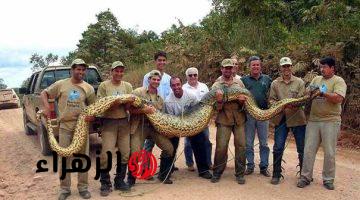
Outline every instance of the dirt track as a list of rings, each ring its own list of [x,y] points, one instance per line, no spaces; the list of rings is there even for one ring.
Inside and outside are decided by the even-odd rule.
[[[284,173],[285,179],[279,186],[274,186],[269,183],[270,179],[259,175],[258,171],[253,175],[246,177],[246,185],[240,185],[237,184],[233,175],[234,171],[234,165],[233,161],[228,162],[228,166],[219,183],[213,184],[208,181],[197,177],[197,172],[187,172],[184,162],[184,156],[180,155],[176,164],[181,170],[174,173],[173,178],[175,183],[172,185],[164,185],[157,182],[146,182],[140,181],[130,194],[136,197],[120,197],[118,192],[113,192],[109,197],[103,198],[99,196],[99,182],[94,180],[95,172],[93,166],[89,174],[90,186],[90,190],[94,199],[117,199],[121,198],[138,199],[250,199],[359,199],[360,195],[360,155],[359,151],[338,148],[338,154],[337,152],[336,191],[328,191],[322,187],[321,175],[323,155],[320,151],[316,160],[314,174],[314,182],[308,187],[302,189],[296,188],[296,172],[297,156],[294,143],[290,143],[286,151],[285,156],[286,164],[284,164],[285,171]],[[58,188],[59,184],[57,174],[52,172],[35,173],[37,161],[41,159],[48,159],[48,166],[51,166],[51,157],[43,157],[40,152],[38,140],[37,136],[27,136],[24,134],[21,109],[9,109],[5,110],[0,110],[0,199],[57,199]],[[95,163],[95,150],[99,148],[100,139],[95,136],[91,136],[91,155],[93,163]],[[73,179],[72,194],[70,199],[79,199],[76,188],[76,176],[72,175]],[[211,133],[212,141],[214,144],[214,128],[212,126]],[[182,153],[182,145],[179,149],[179,153]],[[135,195],[144,192],[141,197]],[[158,156],[159,152],[155,150],[155,155]],[[229,151],[229,159],[233,157]],[[272,149],[272,141],[270,141],[270,146]],[[230,152],[234,152],[232,147]]]

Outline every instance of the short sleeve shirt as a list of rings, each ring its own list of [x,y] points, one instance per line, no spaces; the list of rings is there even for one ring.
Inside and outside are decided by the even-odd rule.
[[[232,101],[224,103],[222,110],[218,113],[215,121],[220,124],[223,125],[227,126],[238,125],[242,125],[245,121],[245,116],[243,112],[243,106],[238,103],[240,102],[236,101]],[[236,87],[241,88],[245,88],[245,87],[241,80],[235,79],[233,79],[233,81],[231,85],[227,85],[224,80],[223,77],[219,77],[221,78],[213,84],[212,89],[218,89],[222,87],[234,88]]]
[[[209,90],[206,84],[199,82],[198,81],[198,85],[195,87],[191,86],[190,84],[186,83],[182,86],[183,90],[185,90],[192,94],[196,97],[199,102],[203,96],[207,93],[209,92]]]
[[[123,81],[121,81],[119,85],[114,85],[111,80],[106,80],[100,84],[97,93],[97,98],[99,99],[108,96],[115,96],[125,94],[131,94],[133,89],[131,84],[127,82]],[[127,117],[127,113],[125,110],[125,106],[123,105],[118,105],[120,106],[116,108],[112,108],[105,112],[103,116],[105,118],[118,119],[125,118]]]
[[[79,115],[86,106],[94,103],[96,98],[94,88],[89,84],[84,81],[78,84],[72,83],[70,78],[66,79],[60,80],[51,85],[47,88],[45,90],[49,95],[54,97],[57,99],[58,103],[59,118],[60,124],[60,128],[66,129],[71,131],[75,129],[76,122]]]
[[[198,101],[196,97],[191,93],[185,90],[183,90],[183,94],[181,98],[177,98],[172,91],[169,96],[166,99],[164,103],[165,103],[165,111],[166,113],[174,115],[179,116],[183,113],[190,110]]]
[[[262,73],[258,79],[253,78],[249,75],[242,77],[241,79],[245,86],[251,93],[254,97],[257,104],[261,109],[268,109],[268,96],[272,80],[271,79],[268,75],[263,74]]]
[[[132,93],[137,96],[149,101],[155,108],[159,110],[163,110],[164,102],[160,95],[156,94],[150,94],[148,91],[147,87],[140,87],[136,89],[132,92]],[[131,118],[131,133],[132,135],[137,128],[139,124],[139,123],[143,117],[142,115],[132,115]],[[144,123],[150,123],[147,118],[144,118]]]
[[[305,90],[305,86],[304,81],[300,78],[296,77],[292,75],[288,83],[285,82],[282,77],[279,77],[272,82],[270,91],[269,100],[270,103],[279,101],[283,99],[290,98],[296,98],[304,96]],[[286,118],[286,123],[287,127],[292,127],[304,125],[306,124],[306,119],[305,114],[302,108],[295,109],[286,109],[278,115],[273,118],[272,121],[275,125],[279,125],[284,114]]]
[[[171,76],[169,74],[165,73],[163,73],[161,79],[159,87],[157,88],[159,96],[163,99],[167,99],[166,98],[170,93],[171,92],[170,83]],[[148,73],[144,76],[143,83],[143,87],[147,88],[149,85],[149,73]]]
[[[328,101],[323,97],[317,96],[312,102],[310,114],[309,119],[309,121],[341,121],[341,115],[340,117],[342,110],[341,103],[332,103]],[[326,79],[322,76],[318,76],[313,79],[310,84],[310,86],[322,86],[324,83],[327,87],[327,92],[334,93],[335,93],[345,98],[347,87],[346,83],[345,83],[344,79],[338,76],[334,75],[334,76],[328,79]]]

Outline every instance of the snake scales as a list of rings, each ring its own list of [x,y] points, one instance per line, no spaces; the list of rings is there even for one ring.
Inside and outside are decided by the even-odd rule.
[[[216,102],[215,97],[215,90],[210,90],[202,99],[202,100],[189,111],[182,116],[174,116],[157,111],[152,114],[146,114],[147,117],[157,131],[161,134],[170,137],[184,137],[196,135],[206,127],[215,111],[214,106]],[[112,106],[115,101],[119,101],[123,104],[130,102],[135,98],[135,101],[132,102],[132,106],[140,108],[147,102],[136,96],[130,94],[105,97],[86,107],[79,116],[76,125],[72,142],[68,147],[61,147],[54,136],[51,124],[51,120],[46,119],[48,131],[49,141],[51,148],[61,156],[68,157],[80,151],[88,137],[89,123],[85,121],[85,116],[98,116],[102,114]],[[248,97],[244,104],[244,108],[255,118],[259,120],[267,120],[279,114],[287,104],[301,104],[309,100],[318,95],[318,91],[299,98],[290,98],[279,101],[266,110],[262,110],[257,107],[254,99],[248,90],[239,88],[231,89],[223,88],[224,92],[225,101],[232,101],[237,100],[239,95],[242,94]]]

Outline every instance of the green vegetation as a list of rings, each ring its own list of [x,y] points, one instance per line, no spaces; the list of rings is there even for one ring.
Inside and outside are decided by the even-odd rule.
[[[128,66],[125,80],[131,80],[135,87],[140,85],[143,75],[153,67],[152,58],[154,52],[161,49],[169,53],[167,73],[183,76],[185,69],[191,66],[200,68],[200,80],[207,83],[213,82],[220,74],[219,63],[223,58],[235,55],[239,58],[245,71],[247,57],[256,54],[263,58],[264,66],[264,72],[275,78],[278,74],[278,60],[285,55],[291,57],[296,65],[297,75],[304,76],[307,71],[316,70],[312,63],[314,59],[329,55],[334,56],[338,60],[339,74],[344,77],[349,87],[347,103],[349,108],[359,110],[359,105],[360,81],[360,9],[360,0],[219,0],[212,0],[213,7],[209,14],[197,25],[193,24],[186,26],[180,21],[159,35],[151,31],[139,33],[133,30],[126,30],[120,27],[116,17],[108,10],[102,12],[97,15],[97,22],[88,26],[87,30],[84,31],[76,49],[62,59],[63,64],[68,64],[76,57],[81,57],[87,62],[97,65],[105,76],[113,60],[121,60]],[[360,114],[344,117],[352,127],[360,127]]]

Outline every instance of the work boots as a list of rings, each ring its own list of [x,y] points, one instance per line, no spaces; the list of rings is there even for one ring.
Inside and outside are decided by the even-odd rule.
[[[136,179],[131,173],[129,170],[127,178],[127,183],[130,188],[135,185]]]
[[[129,185],[124,182],[125,177],[127,168],[127,164],[116,165],[116,175],[114,179],[114,186],[115,190],[127,191],[131,190],[130,189]]]
[[[160,170],[158,175],[158,179],[164,183],[165,184],[171,184],[173,183],[171,179],[170,181],[171,172],[173,157],[168,157],[164,158],[161,158],[160,165]]]
[[[100,190],[100,195],[103,196],[108,196],[112,191],[112,185],[110,180],[110,176],[109,172],[101,172],[100,175],[100,181],[101,185]]]

